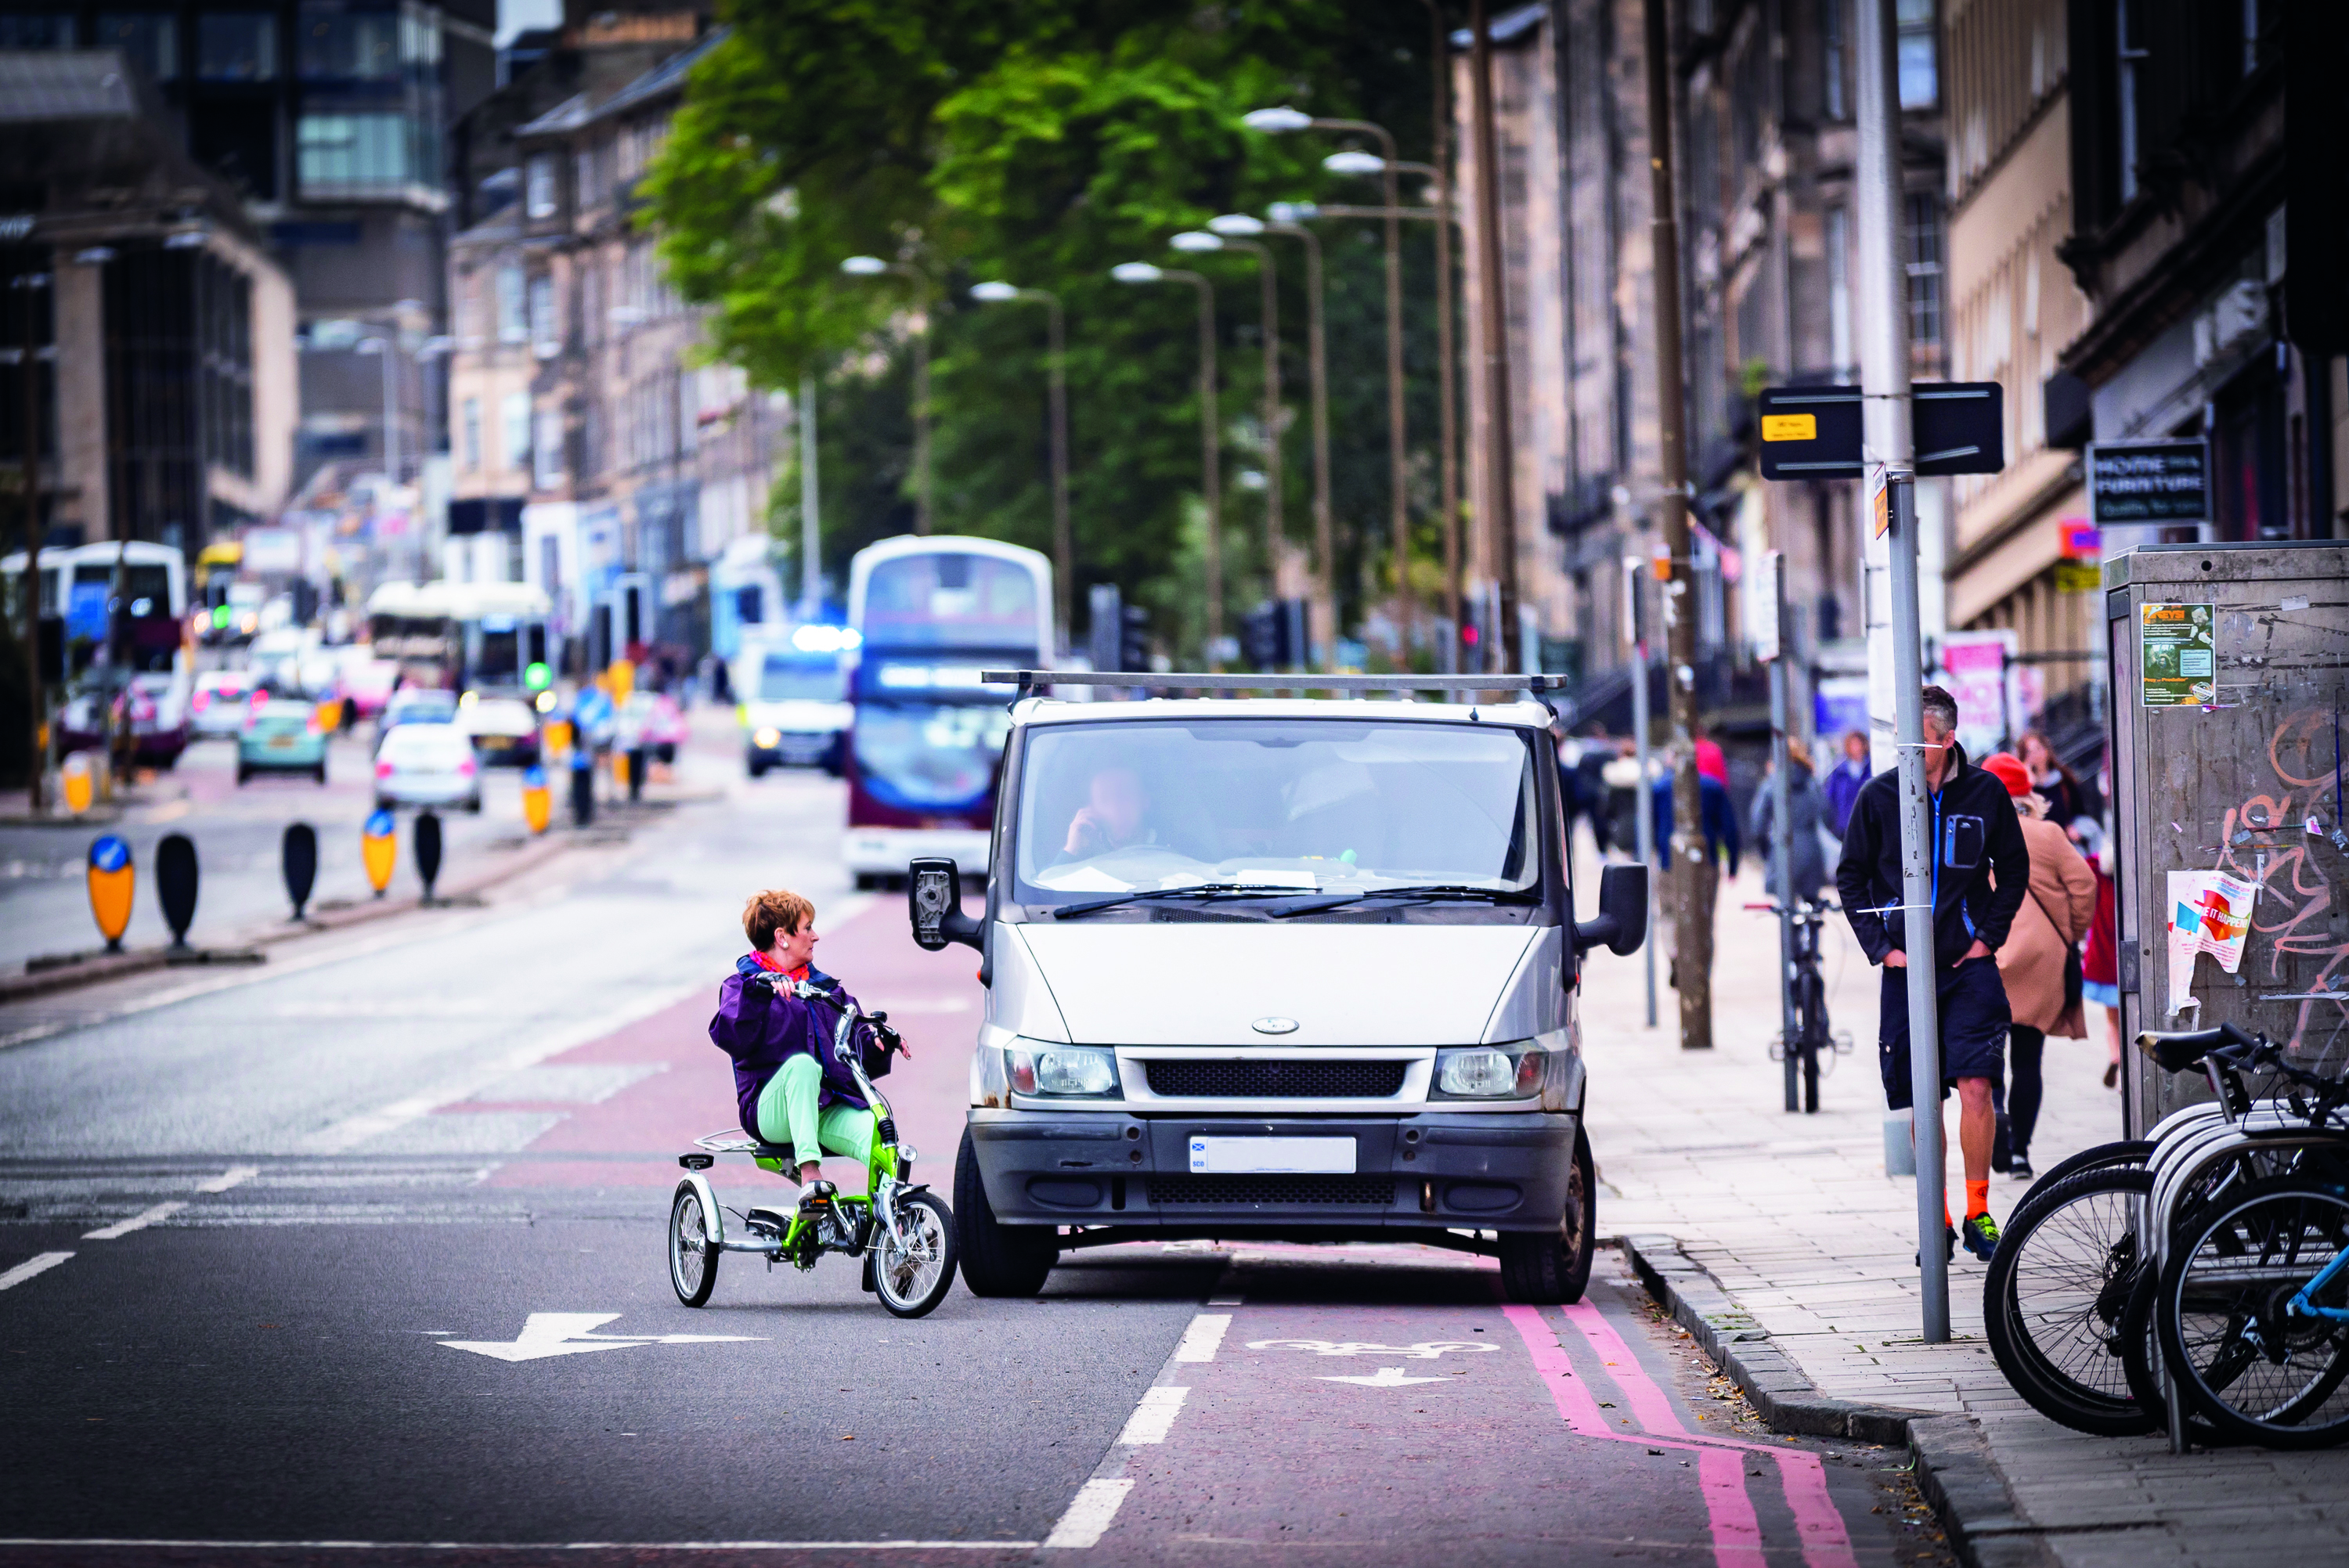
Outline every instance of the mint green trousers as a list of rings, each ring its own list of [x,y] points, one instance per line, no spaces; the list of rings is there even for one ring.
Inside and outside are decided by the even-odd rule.
[[[816,1150],[854,1158],[869,1173],[871,1151],[878,1123],[873,1112],[837,1102],[819,1109],[818,1099],[822,1083],[822,1065],[812,1055],[792,1056],[761,1091],[756,1118],[762,1132],[771,1137],[773,1130],[786,1128],[797,1159],[802,1162],[818,1158]]]

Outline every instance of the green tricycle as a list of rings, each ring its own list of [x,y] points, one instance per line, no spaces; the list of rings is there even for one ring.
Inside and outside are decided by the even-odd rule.
[[[739,1239],[727,1235],[724,1217],[706,1174],[719,1155],[748,1155],[761,1168],[797,1183],[800,1156],[790,1144],[770,1144],[733,1130],[695,1140],[695,1150],[678,1157],[687,1173],[673,1192],[667,1246],[670,1278],[679,1301],[688,1307],[704,1306],[714,1290],[719,1255],[726,1252],[755,1253],[807,1272],[828,1252],[862,1258],[864,1286],[895,1316],[913,1318],[931,1313],[950,1288],[959,1256],[954,1218],[947,1202],[910,1178],[916,1150],[900,1142],[890,1109],[869,1078],[854,1038],[858,1025],[867,1026],[885,1053],[904,1048],[883,1012],[865,1014],[844,997],[800,982],[793,994],[842,1010],[834,1033],[835,1059],[845,1063],[878,1123],[867,1163],[867,1197],[839,1196],[813,1213],[758,1204],[735,1212],[746,1233]]]

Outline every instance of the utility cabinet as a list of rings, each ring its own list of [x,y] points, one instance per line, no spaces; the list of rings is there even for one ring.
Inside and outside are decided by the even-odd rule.
[[[2125,1043],[2143,1029],[2207,1028],[2226,1021],[2286,1043],[2302,1066],[2339,1069],[2349,1053],[2349,825],[2344,822],[2344,721],[2349,701],[2349,543],[2312,542],[2144,546],[2107,560],[2103,571],[2113,697],[2110,760],[2116,843],[2118,982]],[[2240,967],[2230,975],[2212,954],[2191,954],[2190,1005],[2171,1014],[2170,872],[2220,872],[2252,887]],[[2167,1114],[2210,1095],[2199,1075],[2167,1076],[2133,1047],[2123,1053],[2127,1136],[2142,1137]]]

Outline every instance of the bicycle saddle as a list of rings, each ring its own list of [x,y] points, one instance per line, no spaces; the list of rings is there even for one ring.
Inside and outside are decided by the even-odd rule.
[[[2252,1037],[2232,1024],[2223,1023],[2212,1028],[2191,1031],[2145,1031],[2137,1036],[2137,1047],[2165,1071],[2175,1075],[2196,1067],[2211,1052],[2224,1047],[2250,1047],[2256,1044]]]

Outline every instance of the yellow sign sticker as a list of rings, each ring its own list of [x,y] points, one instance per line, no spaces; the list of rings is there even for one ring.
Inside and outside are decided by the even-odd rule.
[[[1765,414],[1761,420],[1761,436],[1764,442],[1808,441],[1817,438],[1816,418],[1815,414]]]

